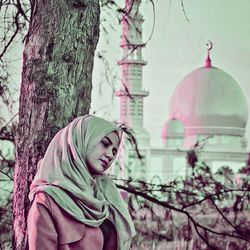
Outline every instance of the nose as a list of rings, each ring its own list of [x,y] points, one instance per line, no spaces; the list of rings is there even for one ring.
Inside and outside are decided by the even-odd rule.
[[[112,160],[114,155],[113,156],[112,148],[108,149],[107,150],[105,153],[105,157],[110,161]]]

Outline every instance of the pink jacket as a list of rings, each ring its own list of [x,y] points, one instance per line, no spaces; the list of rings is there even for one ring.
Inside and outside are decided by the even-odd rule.
[[[42,192],[37,194],[36,194],[28,215],[28,228],[29,250],[117,250],[117,240],[115,228],[111,222],[107,221],[100,227],[96,228],[88,226],[74,219],[58,206],[50,196]]]

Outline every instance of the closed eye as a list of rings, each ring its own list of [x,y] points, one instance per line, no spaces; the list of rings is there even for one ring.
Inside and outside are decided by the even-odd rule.
[[[105,148],[107,148],[113,145],[111,140],[107,137],[104,137],[104,138],[101,142]],[[112,150],[113,156],[115,156],[116,155],[118,151],[116,147],[115,146]]]
[[[104,140],[101,141],[101,142],[104,147],[107,148],[110,144]]]

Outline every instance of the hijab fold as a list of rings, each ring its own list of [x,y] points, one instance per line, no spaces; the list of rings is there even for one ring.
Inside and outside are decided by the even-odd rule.
[[[119,131],[119,128],[113,124],[101,118],[91,115],[86,115],[75,119],[68,125],[57,133],[49,145],[44,156],[40,161],[38,165],[38,171],[31,185],[30,190],[29,197],[32,202],[36,193],[40,192],[44,192],[51,196],[60,207],[77,220],[87,225],[94,227],[98,227],[103,223],[105,219],[109,219],[115,226],[117,233],[118,250],[125,250],[130,248],[131,240],[135,233],[134,226],[126,205],[117,189],[113,180],[106,176],[93,176],[89,173],[86,162],[86,156],[88,152],[92,151],[97,144],[101,141],[103,137],[113,131]]]

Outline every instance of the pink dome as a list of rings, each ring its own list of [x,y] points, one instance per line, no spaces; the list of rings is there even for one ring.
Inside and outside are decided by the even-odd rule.
[[[240,136],[244,134],[248,118],[248,107],[246,98],[242,90],[236,81],[228,74],[219,68],[213,67],[203,67],[195,70],[189,74],[182,80],[173,93],[170,103],[170,118],[180,120],[183,124],[185,128],[185,134],[215,134],[238,135]]]

